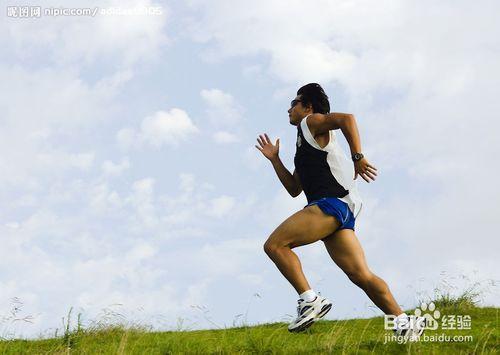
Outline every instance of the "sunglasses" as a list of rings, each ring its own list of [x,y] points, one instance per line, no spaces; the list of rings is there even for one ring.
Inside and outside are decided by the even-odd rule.
[[[299,99],[295,99],[291,101],[291,108],[292,108],[298,104],[300,102],[301,102],[303,101]]]

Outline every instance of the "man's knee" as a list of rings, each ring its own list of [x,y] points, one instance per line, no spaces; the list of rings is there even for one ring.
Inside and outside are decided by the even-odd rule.
[[[289,247],[289,245],[284,245],[284,243],[282,243],[275,239],[270,236],[266,242],[264,243],[263,248],[266,254],[270,255],[275,255],[280,249],[285,247]]]
[[[277,250],[278,250],[280,246],[275,242],[269,239],[264,243],[263,248],[266,254],[270,256],[275,254]]]

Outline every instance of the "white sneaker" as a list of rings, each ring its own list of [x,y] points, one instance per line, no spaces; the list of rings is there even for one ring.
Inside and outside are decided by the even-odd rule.
[[[420,340],[420,337],[423,333],[425,329],[426,325],[426,318],[422,317],[408,316],[407,318],[403,318],[400,322],[396,323],[395,327],[393,329],[397,336],[402,336],[410,341],[416,341]]]
[[[332,307],[332,303],[326,298],[321,296],[321,295],[318,291],[316,298],[310,302],[306,302],[305,300],[301,299],[298,300],[297,312],[298,314],[297,318],[289,324],[288,329],[291,332],[299,332],[304,330],[311,326],[315,322],[319,320],[327,314]]]

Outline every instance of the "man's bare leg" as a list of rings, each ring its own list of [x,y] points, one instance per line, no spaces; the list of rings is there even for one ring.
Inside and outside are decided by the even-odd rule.
[[[339,227],[339,223],[333,216],[325,215],[317,205],[311,205],[295,213],[278,226],[265,243],[264,248],[266,253],[276,265],[280,271],[296,290],[299,295],[311,288],[304,275],[300,261],[298,257],[291,249],[300,246],[312,243],[322,239],[334,232]]]
[[[330,235],[322,240],[334,262],[344,271],[351,281],[364,290],[368,296],[385,314],[398,315],[404,313],[395,300],[385,281],[370,271],[367,265],[363,250],[353,230],[349,229],[342,229]]]

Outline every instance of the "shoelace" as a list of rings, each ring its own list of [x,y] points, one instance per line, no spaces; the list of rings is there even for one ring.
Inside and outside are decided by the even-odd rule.
[[[300,317],[300,313],[301,305],[304,301],[303,299],[299,298],[298,303],[297,309],[297,313]],[[321,294],[318,290],[317,295],[317,296],[321,296]]]

